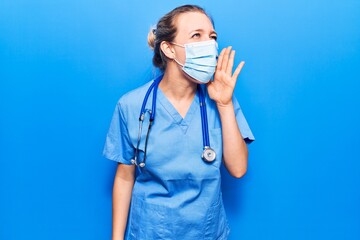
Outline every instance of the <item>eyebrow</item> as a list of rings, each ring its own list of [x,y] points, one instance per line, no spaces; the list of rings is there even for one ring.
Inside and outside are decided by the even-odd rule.
[[[196,29],[194,30],[190,30],[192,31],[188,34],[190,35],[194,32],[204,32],[204,30],[202,29]],[[217,35],[216,31],[214,30],[209,33],[211,34],[216,34]]]

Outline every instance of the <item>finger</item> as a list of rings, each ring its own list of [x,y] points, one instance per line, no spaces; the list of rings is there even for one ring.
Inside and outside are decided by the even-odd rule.
[[[226,69],[226,74],[230,76],[231,76],[234,62],[235,50],[232,50],[229,58],[228,65]]]
[[[241,70],[245,63],[245,61],[241,61],[240,64],[239,64],[234,72],[233,77],[232,75],[233,80],[234,80],[236,81],[240,72],[241,72]]]
[[[223,49],[222,50],[218,58],[216,70],[220,70],[222,66],[223,57],[226,49],[225,48]]]
[[[228,46],[230,47],[227,47],[223,57],[222,64],[222,68],[220,69],[226,71],[228,63],[230,51],[231,51],[232,46]]]

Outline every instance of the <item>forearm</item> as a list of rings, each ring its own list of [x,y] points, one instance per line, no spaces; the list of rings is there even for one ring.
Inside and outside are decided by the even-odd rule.
[[[134,181],[134,171],[133,166],[128,166],[121,164],[118,167],[117,172],[115,176],[113,189],[112,220],[112,240],[120,240],[124,239],[124,235],[125,231],[131,198]]]
[[[238,178],[242,177],[245,173],[247,169],[247,165],[248,151],[245,141],[244,141],[237,123],[233,105],[232,103],[223,107],[218,105],[218,109],[220,116],[222,128],[223,150],[223,157],[225,166],[231,175]]]

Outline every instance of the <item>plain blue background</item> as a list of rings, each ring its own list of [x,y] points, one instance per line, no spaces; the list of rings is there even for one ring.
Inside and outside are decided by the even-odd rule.
[[[111,239],[111,193],[116,164],[102,157],[102,149],[115,105],[121,95],[149,80],[154,72],[151,62],[152,53],[146,42],[148,30],[164,14],[185,1],[128,1],[61,0],[55,1],[1,0],[0,7],[0,240],[37,239]],[[360,1],[351,0],[333,1],[318,0],[286,1],[239,1],[224,0],[220,1],[192,1],[203,6],[214,17],[220,48],[232,45],[237,52],[236,62],[247,61],[238,79],[235,93],[256,139],[249,147],[249,162],[247,174],[240,179],[233,179],[223,170],[225,205],[232,231],[230,240],[277,239],[360,239],[360,162],[359,125],[360,92]]]

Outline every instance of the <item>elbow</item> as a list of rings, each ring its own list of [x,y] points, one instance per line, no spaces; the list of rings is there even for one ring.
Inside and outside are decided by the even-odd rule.
[[[228,166],[227,168],[231,176],[235,178],[240,178],[244,176],[246,174],[247,170],[247,155],[239,162],[241,163],[236,163],[236,165]]]
[[[244,176],[247,170],[248,169],[238,169],[236,170],[235,170],[231,172],[231,176],[235,178],[240,178]]]

